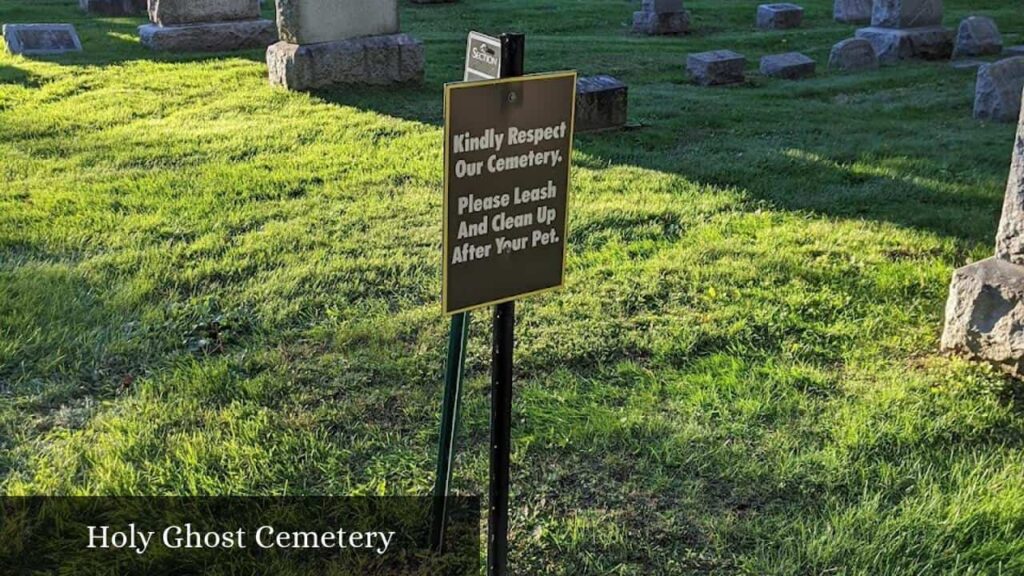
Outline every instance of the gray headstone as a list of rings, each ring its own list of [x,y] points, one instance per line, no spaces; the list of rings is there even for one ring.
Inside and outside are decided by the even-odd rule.
[[[1024,55],[1024,45],[1015,45],[1004,48],[1003,52],[1008,56],[1013,56]]]
[[[79,5],[82,10],[90,13],[111,16],[120,16],[142,14],[147,12],[147,0],[79,0]]]
[[[799,52],[791,52],[782,54],[763,56],[760,62],[760,72],[766,76],[791,80],[796,80],[810,77],[815,74],[816,64],[814,60]]]
[[[863,38],[850,38],[842,41],[833,46],[829,58],[829,68],[844,71],[854,71],[879,68],[878,58],[871,43]]]
[[[963,20],[959,26],[953,54],[953,58],[969,57],[998,54],[1002,51],[1002,38],[996,24],[991,18],[985,17],[972,16]]]
[[[257,19],[170,26],[161,26],[154,24],[140,26],[138,30],[141,45],[156,51],[181,52],[221,52],[264,48],[277,41],[277,29],[274,22],[266,19]]]
[[[575,117],[575,131],[582,132],[624,127],[627,121],[628,103],[628,89],[625,84],[608,75],[601,75],[592,77],[580,77],[577,82],[577,97]]]
[[[397,0],[277,0],[277,19],[282,41],[298,44],[310,44],[322,42],[331,42],[353,38],[397,34],[399,30],[399,13]]]
[[[954,31],[941,26],[931,26],[918,28],[902,29],[875,27],[864,28],[857,30],[856,36],[870,41],[881,63],[888,63],[913,58],[920,58],[930,60],[936,60],[947,59],[952,55]]]
[[[642,5],[643,11],[652,12],[659,14],[666,14],[682,12],[684,8],[682,0],[643,0]]]
[[[689,55],[687,59],[687,70],[694,83],[705,86],[741,83],[745,81],[746,58],[742,55],[729,50],[718,50],[708,52],[698,53]]]
[[[997,234],[995,253],[996,257],[1019,265],[1024,265],[1024,117],[1018,117],[1018,127],[1008,181],[1004,196],[1004,201],[1001,218]]]
[[[302,45],[285,42],[279,42],[269,47],[266,54],[270,83],[294,90],[305,90],[335,85],[385,85],[420,82],[423,76],[425,57],[422,43],[406,34],[396,34],[349,39],[340,41]]]
[[[254,20],[260,18],[260,11],[259,0],[149,0],[149,13],[151,22],[164,26],[244,20]]]
[[[872,0],[835,0],[834,5],[834,19],[839,22],[854,24],[861,24],[870,23],[872,16]]]
[[[684,8],[681,0],[643,0],[640,10],[633,13],[633,31],[640,34],[651,35],[674,35],[685,34],[689,29],[689,14]]]
[[[997,62],[979,67],[975,91],[974,114],[975,119],[990,120],[1000,122],[1012,122],[1018,119],[1021,107],[1021,96],[1024,89],[1024,57],[1019,56],[1001,60]]]
[[[40,55],[57,54],[81,51],[82,46],[74,27],[70,24],[5,24],[2,28],[3,37],[8,50],[11,54],[34,55]]]
[[[760,5],[757,11],[757,27],[763,29],[786,29],[799,27],[802,22],[804,12],[803,8],[797,5],[789,3],[775,3]]]
[[[891,28],[911,28],[941,25],[943,16],[943,5],[942,0],[874,0],[872,19],[872,26]]]

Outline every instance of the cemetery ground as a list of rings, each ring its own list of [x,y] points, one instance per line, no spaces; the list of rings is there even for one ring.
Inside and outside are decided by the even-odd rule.
[[[5,494],[428,494],[432,486],[447,321],[440,312],[442,83],[460,78],[467,30],[527,32],[527,72],[567,69],[614,75],[630,85],[631,120],[643,128],[577,137],[574,158],[567,287],[518,306],[510,564],[516,574],[1024,574],[1024,387],[988,368],[943,356],[937,352],[951,270],[991,255],[1015,128],[971,119],[973,71],[919,61],[851,75],[826,71],[827,51],[855,28],[831,21],[831,1],[807,0],[803,29],[756,32],[754,1],[690,0],[694,34],[680,38],[642,38],[626,32],[634,3],[617,0],[464,0],[456,5],[402,6],[403,29],[425,41],[428,63],[422,87],[291,93],[268,85],[263,53],[166,55],[139,47],[135,28],[143,19],[86,17],[68,0],[0,0],[0,22],[74,22],[86,48],[79,54],[28,59],[0,53],[0,485]],[[489,312],[474,313],[454,489],[460,493],[487,494]],[[750,81],[744,86],[706,89],[684,83],[685,54],[723,47],[747,55]],[[948,0],[947,26],[972,13],[994,16],[1008,45],[1024,42],[1020,4],[998,0]],[[799,50],[818,60],[818,77],[796,83],[762,78],[754,72],[760,55]]]

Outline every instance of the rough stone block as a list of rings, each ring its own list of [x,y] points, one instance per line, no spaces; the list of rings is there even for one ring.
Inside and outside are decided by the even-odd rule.
[[[396,34],[305,45],[279,42],[269,47],[266,54],[270,83],[294,90],[306,90],[335,85],[387,85],[418,82],[422,80],[425,60],[422,43],[406,34]]]
[[[145,46],[155,51],[186,52],[213,52],[263,48],[277,41],[277,30],[273,21],[262,19],[255,20],[220,22],[174,26],[143,25],[139,27],[140,42]]]
[[[999,54],[1002,50],[1002,38],[996,24],[991,18],[972,16],[965,19],[960,23],[956,37],[953,58],[971,57],[995,54]]]
[[[399,32],[398,0],[277,0],[277,20],[282,41],[295,44],[309,44],[338,41],[353,38],[395,34]]]
[[[859,24],[870,23],[872,18],[872,0],[835,0],[834,5],[834,19],[839,22],[854,24]]]
[[[1024,267],[998,258],[991,258],[960,268],[954,272],[945,311],[945,325],[941,341],[942,350],[976,360],[987,361],[1017,377],[1024,377]]]
[[[684,34],[689,31],[689,14],[686,10],[678,12],[668,13],[658,13],[651,11],[642,11],[634,12],[633,19],[633,31],[640,34],[651,35],[675,35]]]
[[[5,24],[2,28],[3,37],[8,50],[11,54],[34,55],[45,55],[81,51],[82,46],[74,26],[70,24]]]
[[[745,81],[746,58],[742,55],[729,50],[718,50],[708,52],[698,53],[689,55],[687,59],[687,69],[693,82],[704,86],[740,83]]]
[[[628,86],[607,74],[591,77],[580,77],[577,82],[577,96],[575,118],[575,131],[582,132],[624,127],[627,121],[628,97]]]
[[[814,60],[799,52],[791,52],[782,54],[763,56],[760,62],[760,72],[766,76],[791,80],[796,80],[810,77],[815,74],[816,64]]]
[[[919,58],[929,60],[947,59],[951,56],[953,48],[953,31],[940,26],[902,29],[871,27],[861,29],[856,32],[856,36],[870,41],[881,63],[889,63],[904,59]]]
[[[974,115],[976,119],[1010,122],[1017,120],[1021,109],[1021,97],[1024,86],[1024,57],[1019,56],[1001,60],[991,64],[986,64],[979,67],[975,91]]]
[[[854,71],[879,68],[878,58],[872,45],[868,40],[861,38],[849,38],[834,45],[829,55],[829,68],[844,71]]]
[[[910,28],[934,26],[941,25],[943,16],[943,0],[874,0],[872,16],[872,26],[876,27],[899,28]]]
[[[147,0],[79,0],[79,7],[84,11],[95,14],[99,14],[107,16],[121,16],[143,14],[147,12]]]
[[[149,0],[149,15],[152,22],[163,26],[243,20],[254,20],[260,17],[259,0]]]
[[[786,29],[799,27],[802,22],[804,12],[803,8],[797,5],[789,3],[775,3],[773,4],[766,4],[758,6],[757,15],[757,27],[763,29]]]

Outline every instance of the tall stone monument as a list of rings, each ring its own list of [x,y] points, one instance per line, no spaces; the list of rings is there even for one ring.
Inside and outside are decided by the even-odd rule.
[[[954,32],[942,26],[943,10],[942,0],[874,0],[871,27],[861,29],[856,32],[856,36],[870,41],[874,47],[880,62],[891,62],[911,58],[934,59],[948,59],[952,53]]]
[[[398,0],[277,0],[277,22],[281,41],[269,47],[266,54],[270,83],[294,90],[303,90],[336,85],[364,84],[369,85],[388,85],[422,81],[425,59],[423,43],[406,34],[400,33]]]
[[[148,8],[151,24],[139,26],[140,43],[154,50],[184,52],[230,51],[265,47],[276,41],[276,28],[272,21],[260,18],[260,0],[149,0]]]
[[[995,256],[954,271],[945,313],[945,326],[941,342],[942,350],[977,360],[987,361],[1017,377],[1024,377],[1024,115],[1019,120],[1008,184],[1005,194],[1002,215],[996,238]]]

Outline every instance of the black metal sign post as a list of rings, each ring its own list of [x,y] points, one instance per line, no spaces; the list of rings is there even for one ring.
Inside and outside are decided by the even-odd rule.
[[[576,88],[575,71],[523,76],[524,35],[507,34],[500,36],[500,78],[496,80],[448,84],[445,88],[445,176],[442,302],[444,313],[455,316],[489,305],[494,305],[491,386],[490,472],[487,547],[487,576],[507,576],[514,349],[515,299],[560,288],[564,283],[567,236],[569,181]]]

